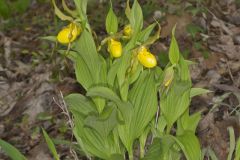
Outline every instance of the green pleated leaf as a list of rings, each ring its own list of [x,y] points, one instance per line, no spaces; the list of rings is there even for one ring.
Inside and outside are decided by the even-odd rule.
[[[156,25],[156,23],[154,23],[150,25],[149,26],[139,33],[138,37],[138,41],[140,41],[142,43],[146,41],[149,37],[153,30]]]
[[[78,14],[79,14],[82,21],[85,21],[87,17],[86,18],[87,6],[88,0],[74,0],[74,4],[75,3]]]
[[[94,97],[98,96],[111,101],[115,103],[120,111],[123,117],[125,122],[129,122],[131,118],[133,110],[132,106],[129,102],[125,102],[121,101],[121,100],[115,92],[109,88],[101,86],[97,86],[89,89],[87,93],[87,96]]]
[[[108,124],[112,122],[106,122],[113,119],[110,118],[109,120],[104,120],[96,121],[96,118],[93,118],[90,114],[90,117],[84,120],[81,117],[78,112],[73,111],[74,121],[75,126],[73,131],[76,138],[83,151],[89,156],[93,155],[102,159],[110,159],[111,155],[114,154],[121,154],[121,151],[119,141],[114,138],[113,132],[115,131],[108,132],[103,131],[105,130],[110,130],[107,128],[109,128]],[[111,117],[116,118],[116,115]],[[97,131],[99,129],[102,131]]]
[[[170,136],[163,136],[165,137],[158,138],[154,138],[153,142],[150,146],[149,150],[148,150],[146,155],[145,156],[142,160],[170,160],[170,156],[172,155],[169,155],[171,148],[175,142],[174,143],[174,139]]]
[[[157,127],[157,132],[155,136],[158,136],[159,137],[163,135],[164,133],[164,131],[167,125],[166,118],[165,120],[164,116],[161,115],[161,117],[160,115],[158,120]]]
[[[154,74],[153,72],[149,73],[147,72],[149,71],[144,71],[139,79],[130,91],[129,96],[129,98],[133,105],[134,109],[134,113],[133,118],[131,124],[132,133],[134,138],[136,138],[141,135],[141,134],[145,128],[150,122],[154,116],[157,110],[157,93]]]
[[[79,66],[79,69],[80,71],[82,66],[83,67],[85,72],[89,77],[88,79],[90,79],[90,75],[91,75],[92,79],[92,85],[99,84],[99,83],[102,84],[108,83],[106,81],[106,65],[104,64],[105,62],[102,57],[98,54],[94,40],[90,32],[85,29],[82,33],[80,37],[76,42],[76,46],[74,48],[77,52],[78,55],[82,58],[82,62],[80,63],[81,67]],[[98,97],[95,97],[93,100],[95,103],[99,112],[100,114],[104,108],[105,104],[105,100],[102,99]],[[87,82],[85,78],[84,78],[85,74],[80,74],[78,75],[85,79],[84,82],[85,83],[91,83],[91,81]],[[89,73],[87,73],[87,71],[86,67],[88,67],[89,71]],[[85,87],[89,87],[91,86],[87,86]],[[77,64],[78,65],[78,61]],[[85,65],[84,63],[85,61]]]
[[[179,63],[179,65],[177,65],[178,70],[180,79],[184,81],[188,81],[191,85],[192,84],[191,82],[191,78],[189,68],[189,61],[185,60],[182,56],[180,56]]]
[[[74,48],[84,61],[88,67],[93,79],[95,83],[98,83],[99,81],[99,77],[100,69],[102,69],[98,66],[101,65],[101,61],[97,52],[95,43],[93,38],[90,32],[86,30],[84,30],[81,34],[80,38],[76,41],[76,44]]]
[[[191,98],[195,96],[202,95],[200,94],[205,94],[210,92],[212,92],[206,89],[200,88],[191,88],[190,95]]]
[[[119,63],[116,61],[114,61],[114,62],[111,66],[108,72],[107,76],[107,80],[108,84],[112,87],[114,84],[117,74],[120,63]]]
[[[118,68],[117,77],[120,91],[120,95],[122,99],[127,100],[123,97],[127,97],[128,96],[123,94],[127,92],[124,92],[125,89],[126,91],[126,86],[128,89],[128,86],[125,85],[128,85],[124,82],[126,82],[126,72],[130,64],[131,58],[131,54],[129,53],[126,54],[125,53],[117,63],[119,63]]]
[[[177,120],[186,110],[189,106],[190,100],[190,90],[191,84],[190,86],[189,82],[183,81],[176,81],[178,82],[174,82],[168,92],[164,92],[160,101],[160,107],[164,117],[165,117],[166,121],[167,121],[168,127],[171,127]]]
[[[85,152],[88,156],[93,155],[100,158],[104,159],[108,159],[110,157],[109,153],[105,150],[105,148],[107,144],[104,144],[104,139],[93,129],[89,128],[85,128],[76,122],[80,122],[78,121],[75,122],[74,134],[79,144],[81,144],[81,148],[84,148]]]
[[[115,154],[111,155],[111,156],[109,160],[124,160],[124,156],[120,154]]]
[[[114,12],[111,6],[110,8],[106,18],[106,29],[107,33],[111,35],[116,33],[118,30],[118,21],[117,17]]]
[[[154,77],[154,73],[152,72],[144,71],[140,76],[139,78],[134,84],[132,88],[129,93],[129,100],[130,102],[133,106],[133,113],[128,120],[125,121],[125,124],[119,126],[118,131],[122,142],[127,149],[129,153],[132,153],[132,146],[135,139],[139,138],[139,137],[144,131],[144,130],[151,121],[155,114],[157,110],[157,94],[155,82]]]
[[[148,136],[150,132],[151,127],[149,126],[147,126],[144,130],[142,134],[141,134],[139,139],[140,147],[140,158],[143,158],[145,154],[145,146]]]
[[[201,112],[198,112],[191,115],[189,115],[189,109],[187,109],[182,116],[178,119],[177,128],[177,135],[179,135],[183,134],[186,130],[191,131],[194,133],[196,132],[196,129],[199,122],[201,118]]]
[[[55,160],[60,160],[59,155],[57,153],[55,146],[53,142],[47,133],[43,128],[42,130],[43,134],[49,149],[51,152]]]
[[[27,160],[19,151],[19,150],[7,142],[3,140],[0,139],[0,150],[3,150],[6,155],[8,156],[13,160]]]
[[[72,110],[75,110],[77,112],[78,112],[84,116],[86,116],[90,114],[91,113],[96,113],[96,108],[94,104],[94,103],[84,96],[80,94],[74,93],[75,94],[71,94],[65,97],[64,99],[66,103],[72,112]]]
[[[179,60],[180,53],[179,49],[178,44],[175,38],[175,30],[176,26],[175,26],[172,31],[172,37],[170,46],[169,51],[169,59],[172,64],[177,64]]]
[[[115,128],[118,123],[117,116],[117,112],[115,108],[110,114],[110,116],[106,119],[101,119],[101,117],[95,115],[91,115],[86,118],[84,122],[84,125],[88,127],[90,127],[94,129],[103,137],[107,137],[111,131]]]
[[[194,132],[187,131],[182,134],[182,135],[175,137],[175,139],[178,144],[181,148],[184,154],[187,159],[188,160],[200,160],[201,158],[201,150],[198,138],[195,136]]]
[[[86,90],[92,86],[94,82],[94,78],[93,78],[87,63],[85,61],[82,57],[81,55],[76,52],[72,51],[69,51],[67,56],[74,62],[75,73],[77,81],[82,85],[85,90]],[[65,50],[61,50],[59,51],[61,54],[65,54],[66,52]]]
[[[109,88],[101,86],[98,86],[90,88],[87,92],[87,96],[93,97],[100,96],[104,98],[108,99],[116,103],[117,104],[121,103],[121,101],[119,97],[117,96],[115,92],[114,92]]]
[[[129,20],[131,25],[133,29],[134,34],[135,34],[139,33],[143,26],[143,15],[141,7],[138,2],[139,1],[135,0],[134,1],[133,5],[130,11],[130,18]]]

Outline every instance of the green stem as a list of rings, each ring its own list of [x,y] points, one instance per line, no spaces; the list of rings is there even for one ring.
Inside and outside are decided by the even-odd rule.
[[[170,130],[171,132],[172,125],[167,125],[167,134],[170,134]]]
[[[129,157],[129,160],[133,160],[133,152],[131,148],[128,153]]]
[[[144,147],[140,147],[140,158],[143,158],[144,157],[144,153],[145,153]]]

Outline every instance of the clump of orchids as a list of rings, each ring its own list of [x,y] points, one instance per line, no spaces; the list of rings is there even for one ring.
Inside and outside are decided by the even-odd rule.
[[[76,23],[72,22],[72,23],[65,27],[58,33],[57,38],[58,42],[62,44],[68,44],[72,42],[80,35],[82,30],[80,26]],[[155,56],[144,46],[142,44],[137,50],[137,56],[138,60],[144,67],[148,68],[152,68],[156,66],[157,65],[157,61]],[[103,40],[102,44],[104,44],[107,40],[108,48],[107,50],[112,58],[118,58],[122,56],[122,53],[123,51],[121,42],[117,39],[120,36],[118,35],[117,34],[116,38],[112,37],[109,37],[104,40]],[[130,25],[126,25],[120,35],[125,38],[128,39],[132,36],[133,31]]]
[[[179,160],[182,156],[181,149],[188,160],[199,160],[201,155],[200,146],[197,138],[195,135],[196,127],[200,118],[200,113],[190,114],[189,110],[190,98],[207,91],[200,89],[192,88],[191,80],[188,67],[191,63],[184,59],[180,53],[178,45],[174,36],[175,28],[173,29],[171,42],[169,50],[169,62],[164,69],[157,65],[157,56],[150,51],[152,45],[159,39],[161,28],[158,21],[144,27],[142,10],[140,5],[137,0],[134,0],[130,8],[130,0],[126,0],[125,14],[128,21],[119,29],[118,18],[113,10],[112,4],[110,0],[110,6],[105,23],[107,35],[100,43],[96,43],[96,34],[91,28],[87,18],[87,6],[88,0],[73,0],[76,6],[76,10],[70,10],[63,0],[63,8],[69,15],[65,15],[57,7],[54,0],[52,0],[56,15],[61,19],[69,23],[54,36],[54,43],[56,41],[64,46],[58,52],[65,55],[73,62],[77,81],[85,90],[84,94],[80,93],[75,93],[67,95],[64,99],[71,114],[69,117],[73,117],[71,128],[76,139],[77,144],[88,158],[97,158],[109,160],[133,160],[135,156],[134,150],[138,147],[140,151],[139,155],[142,160],[173,159]],[[148,137],[152,137],[153,140],[148,151],[145,150]]]

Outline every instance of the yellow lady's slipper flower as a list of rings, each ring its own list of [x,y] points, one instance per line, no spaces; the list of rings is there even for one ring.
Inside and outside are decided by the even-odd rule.
[[[132,35],[132,29],[130,25],[126,25],[123,30],[124,35],[128,37]]]
[[[58,33],[57,38],[58,42],[62,43],[63,44],[67,44],[74,41],[81,32],[81,28],[76,25],[77,24],[71,23],[65,28],[64,28]]]
[[[147,50],[145,47],[141,47],[139,50],[138,55],[139,56],[137,56],[140,63],[147,68],[152,68],[156,66],[157,65],[157,61],[155,56],[149,52]]]
[[[110,39],[108,45],[108,52],[110,53],[112,57],[117,58],[121,56],[122,54],[122,47],[121,42],[117,41],[113,39]]]

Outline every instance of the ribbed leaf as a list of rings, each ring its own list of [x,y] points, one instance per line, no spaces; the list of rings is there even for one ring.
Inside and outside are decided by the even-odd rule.
[[[206,89],[200,88],[191,88],[190,95],[191,98],[195,96],[202,95],[200,94],[205,94],[210,92],[212,92]]]
[[[200,160],[201,158],[201,150],[198,138],[195,136],[194,132],[187,131],[185,132],[181,135],[176,137],[175,138],[176,141],[183,151],[185,156],[187,159],[188,160]]]
[[[129,152],[131,153],[134,140],[140,136],[143,132],[147,125],[149,124],[157,110],[157,92],[155,87],[156,87],[154,79],[154,73],[152,72],[144,71],[141,75],[139,79],[135,83],[132,89],[130,90],[129,97],[130,102],[133,104],[133,114],[129,120],[131,121],[125,121],[125,124],[119,126],[119,135],[123,143]]]
[[[87,6],[88,0],[74,0],[78,14],[79,14],[82,21],[86,21],[86,20],[87,16],[86,18]]]
[[[176,64],[178,63],[180,54],[179,49],[177,42],[175,38],[175,30],[176,26],[175,26],[172,31],[172,36],[169,52],[169,59],[172,64]]]
[[[96,49],[95,43],[91,34],[86,30],[84,30],[81,34],[80,38],[76,41],[76,44],[74,48],[84,61],[88,67],[91,74],[93,78],[95,83],[98,83],[99,81],[99,77],[100,69],[102,69],[98,66],[101,65],[99,56]]]
[[[87,95],[88,96],[93,97],[100,96],[106,99],[108,99],[116,103],[117,104],[122,103],[120,99],[116,94],[115,92],[114,92],[109,88],[101,86],[95,86],[97,87],[93,87],[88,90]]]
[[[68,56],[74,63],[75,73],[77,80],[83,87],[86,90],[92,86],[94,82],[92,75],[88,66],[84,59],[83,59],[81,55],[80,56],[77,52],[71,51],[69,51]],[[60,53],[64,51],[59,51]]]
[[[0,139],[0,150],[3,150],[6,154],[7,155],[13,160],[28,160],[17,150],[19,149],[17,149],[13,146],[7,142],[3,140]]]
[[[85,29],[82,33],[80,37],[76,42],[76,44],[75,48],[74,48],[81,57],[85,64],[89,69],[89,71],[91,75],[93,84],[97,84],[101,83],[102,84],[107,83],[106,80],[106,69],[104,65],[105,65],[103,60],[98,54],[96,48],[95,43],[91,34]],[[100,97],[97,97],[92,100],[95,102],[95,103],[100,114],[104,108],[105,104],[105,102],[104,100],[99,98]],[[85,76],[83,75],[85,74],[81,75],[79,76]]]
[[[112,6],[111,6],[107,15],[106,20],[106,29],[107,33],[111,35],[111,34],[115,34],[118,30],[118,21],[117,17],[114,12],[112,8]]]
[[[141,160],[170,160],[169,153],[171,152],[169,152],[174,143],[175,143],[173,138],[170,136],[163,136],[165,137],[158,138],[154,138],[153,142],[150,147],[149,150],[148,149],[146,156]]]
[[[117,112],[115,108],[110,114],[110,115],[107,119],[103,120],[102,121],[101,117],[95,115],[91,115],[86,118],[84,124],[85,126],[90,127],[96,130],[101,136],[102,137],[107,137],[111,131],[115,128],[118,123],[117,118]]]
[[[134,30],[134,34],[135,34],[139,33],[142,28],[143,24],[143,16],[141,7],[138,2],[137,0],[134,0],[134,2],[130,12],[130,23],[132,27]]]
[[[102,159],[110,159],[111,155],[114,154],[121,154],[121,151],[119,143],[114,137],[112,132],[110,132],[108,136],[101,136],[101,133],[100,135],[98,130],[97,132],[96,129],[98,129],[102,127],[101,131],[108,130],[109,126],[107,124],[110,122],[105,123],[106,121],[102,123],[101,122],[97,122],[97,128],[95,128],[96,126],[95,120],[90,117],[89,119],[86,119],[87,123],[88,126],[86,127],[78,112],[73,111],[75,128],[74,129],[74,134],[79,144],[84,151],[88,156],[93,155]],[[89,121],[93,120],[93,122]],[[114,118],[116,118],[115,115]]]
[[[125,87],[124,84],[126,80],[126,72],[130,64],[131,58],[131,54],[129,53],[126,54],[125,53],[117,63],[119,63],[119,66],[117,74],[118,82],[120,90],[121,98],[126,101],[127,100],[123,97],[127,97],[127,95],[122,94],[126,92],[122,91],[127,88],[126,87],[128,88],[128,85],[127,87],[125,83]],[[124,87],[126,88],[123,88]]]
[[[148,73],[148,71],[144,71],[139,79],[139,80],[132,89],[129,94],[129,98],[133,105],[134,109],[134,113],[133,118],[131,124],[132,133],[134,138],[136,138],[140,136],[142,132],[152,119],[155,114],[157,110],[157,92],[154,77],[154,72]]]
[[[191,115],[189,115],[189,109],[187,109],[182,116],[178,119],[177,128],[177,135],[179,135],[183,134],[185,130],[191,131],[195,133],[196,131],[197,126],[201,118],[201,112],[198,112]]]
[[[90,114],[90,113],[94,113],[95,112],[96,114],[96,108],[94,104],[87,98],[80,94],[74,93],[69,95],[64,98],[65,101],[69,107],[71,111],[74,110],[78,112],[84,116],[86,116]]]
[[[114,61],[114,62],[111,66],[109,72],[108,70],[107,79],[108,84],[112,87],[114,84],[117,74],[120,63],[116,61]]]
[[[156,23],[154,23],[150,25],[149,26],[139,33],[138,37],[138,41],[140,41],[142,43],[146,41],[149,37],[151,33],[156,25]]]
[[[176,121],[186,110],[189,106],[190,100],[190,87],[191,87],[189,83],[185,81],[178,81],[180,82],[175,82],[169,90],[168,92],[164,92],[160,101],[160,105],[162,113],[166,120],[168,125],[168,127],[172,127],[172,126]]]
[[[115,92],[113,92],[110,88],[99,86],[95,86],[97,87],[90,88],[87,93],[87,96],[93,97],[97,96],[101,97],[105,99],[107,99],[115,103],[118,107],[121,113],[124,118],[124,120],[126,123],[129,122],[132,116],[133,109],[131,104],[129,102],[125,102],[121,101],[121,99],[117,96]]]

